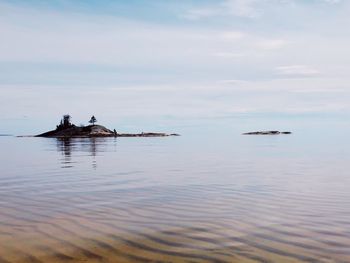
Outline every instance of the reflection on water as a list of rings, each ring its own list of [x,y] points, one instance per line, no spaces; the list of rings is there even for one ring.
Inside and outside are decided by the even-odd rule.
[[[72,147],[71,142],[71,138],[58,138],[57,141],[57,147],[59,151],[61,151],[64,157],[62,160],[62,168],[69,168],[73,166],[69,165],[72,163],[71,157]]]
[[[183,138],[146,138],[141,139],[89,138],[77,139],[3,138],[1,142],[7,145],[7,150],[0,149],[4,164],[0,176],[0,262],[171,262],[350,262],[350,180],[348,175],[349,159],[336,155],[337,149],[329,149],[330,154],[315,154],[301,155],[307,151],[307,146],[299,144],[291,137],[270,137],[219,141],[190,142]],[[9,146],[13,149],[13,156],[9,155]]]
[[[92,168],[96,169],[97,167],[96,155],[98,151],[103,152],[103,147],[106,142],[111,143],[112,139],[114,144],[116,144],[116,138],[109,139],[103,138],[57,138],[57,147],[58,151],[62,152],[63,157],[61,162],[62,164],[61,168],[70,168],[74,167],[74,160],[72,160],[72,151],[80,152],[78,151],[88,152],[91,157]],[[97,149],[98,146],[102,149]]]

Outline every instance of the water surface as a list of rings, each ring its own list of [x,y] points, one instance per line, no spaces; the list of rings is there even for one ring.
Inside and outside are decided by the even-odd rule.
[[[350,262],[350,210],[349,143],[335,143],[321,136],[311,136],[306,139],[299,134],[280,136],[243,136],[235,133],[231,136],[189,136],[162,138],[107,138],[62,140],[58,139],[1,137],[0,203],[0,262],[179,262]]]

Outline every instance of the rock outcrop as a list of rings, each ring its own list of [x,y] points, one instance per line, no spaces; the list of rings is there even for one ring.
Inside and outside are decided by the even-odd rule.
[[[243,133],[243,135],[272,135],[287,134],[292,134],[292,132],[287,131],[283,132],[277,131],[258,131],[256,132],[251,132]]]
[[[59,129],[53,130],[36,136],[39,137],[88,137],[107,136],[114,136],[114,132],[110,130],[105,127],[100,125],[95,125],[83,126],[79,127],[74,125],[70,127],[65,129]]]

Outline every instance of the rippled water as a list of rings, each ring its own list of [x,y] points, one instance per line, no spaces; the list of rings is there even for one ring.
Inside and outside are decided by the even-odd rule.
[[[350,159],[348,143],[339,144],[317,138],[306,140],[296,134],[289,136],[237,136],[202,138],[171,137],[167,138],[107,138],[60,140],[56,139],[1,137],[0,204],[0,262],[60,262],[67,261],[100,262],[350,262]]]

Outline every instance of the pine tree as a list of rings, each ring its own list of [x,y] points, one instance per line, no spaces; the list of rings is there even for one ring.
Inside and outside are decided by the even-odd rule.
[[[56,126],[56,130],[61,130],[69,128],[73,126],[73,124],[69,121],[71,120],[71,116],[67,114],[65,115],[63,115],[62,120],[61,118],[60,124]]]
[[[89,122],[89,124],[90,122],[93,126],[96,121],[97,123],[97,118],[96,120],[95,116],[92,116]]]

